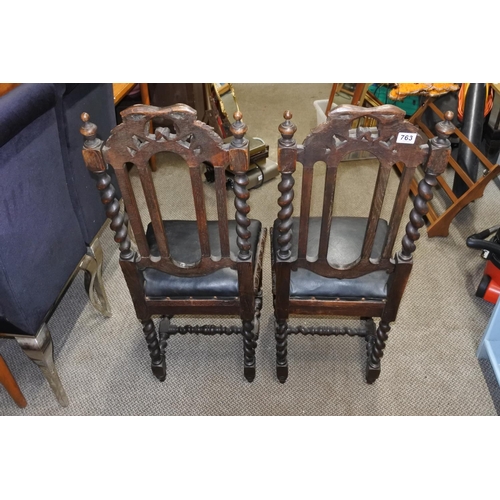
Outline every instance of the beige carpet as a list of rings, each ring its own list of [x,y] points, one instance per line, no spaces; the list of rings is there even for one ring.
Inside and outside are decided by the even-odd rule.
[[[359,338],[292,336],[289,341],[290,376],[286,384],[279,384],[275,377],[275,356],[269,250],[267,246],[264,267],[264,303],[257,357],[257,377],[251,385],[244,380],[242,339],[238,336],[175,336],[170,339],[167,351],[167,380],[160,384],[150,372],[148,351],[118,264],[118,250],[107,227],[101,238],[105,255],[104,279],[113,311],[113,318],[103,319],[89,304],[84,291],[82,275],[76,278],[49,323],[55,346],[56,363],[71,404],[65,409],[59,407],[41,373],[25,356],[14,340],[0,340],[0,350],[9,365],[28,401],[26,410],[17,409],[4,390],[0,390],[0,414],[7,415],[496,415],[500,393],[490,366],[477,360],[475,353],[493,306],[473,296],[485,266],[477,251],[470,250],[464,245],[467,235],[499,223],[500,193],[496,184],[490,183],[483,198],[462,211],[452,225],[449,237],[428,239],[424,232],[417,245],[414,268],[396,321],[392,326],[379,380],[371,386],[364,382],[365,341]],[[298,129],[296,137],[300,142],[317,123],[313,100],[328,98],[330,84],[235,84],[236,94],[251,136],[261,137],[269,144],[271,159],[276,157],[277,129],[285,109],[292,110]],[[361,188],[376,176],[376,161],[344,162],[339,174],[335,213],[367,215],[370,198]],[[162,206],[170,218],[182,218],[194,213],[186,169],[176,162],[172,168],[160,168],[155,175]],[[277,182],[277,178],[250,192],[251,217],[259,219],[269,228],[277,212]],[[318,178],[314,186],[315,194],[320,192],[324,174],[318,166]],[[394,196],[397,177],[393,173],[387,197]],[[208,206],[214,198],[213,186],[205,185]],[[314,197],[313,214],[319,214],[321,200],[319,195]],[[235,318],[216,318],[213,323],[236,324]],[[308,324],[324,324],[329,318],[301,320]],[[206,323],[208,318],[189,318],[190,323]],[[171,155],[164,155],[161,164],[171,159]],[[300,195],[300,185],[297,181],[296,197]]]

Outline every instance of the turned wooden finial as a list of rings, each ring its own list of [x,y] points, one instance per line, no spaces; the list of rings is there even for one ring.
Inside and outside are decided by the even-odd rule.
[[[453,111],[446,111],[444,115],[445,120],[437,123],[435,128],[438,137],[436,140],[437,143],[441,145],[449,145],[448,140],[449,136],[453,134],[455,130],[455,127],[452,122],[454,115]]]
[[[293,145],[295,142],[293,136],[297,129],[296,125],[293,123],[291,121],[293,114],[288,110],[286,110],[283,115],[285,121],[279,125],[278,129],[282,136],[280,142],[284,145]]]
[[[81,115],[81,120],[85,123],[80,127],[80,132],[85,138],[85,146],[90,147],[94,146],[97,140],[96,136],[97,134],[97,126],[90,121],[90,117],[88,113],[84,112]]]
[[[242,121],[243,115],[238,109],[233,115],[235,122],[230,126],[230,130],[234,138],[232,142],[232,146],[240,147],[244,145],[244,137],[248,129],[247,125]]]

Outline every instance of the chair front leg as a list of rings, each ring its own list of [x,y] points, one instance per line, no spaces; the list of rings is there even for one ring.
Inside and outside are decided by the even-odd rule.
[[[151,359],[151,366],[153,373],[158,380],[162,383],[166,378],[166,364],[164,352],[162,352],[154,323],[152,319],[150,319],[143,322],[143,329]]]
[[[250,383],[254,380],[256,372],[256,362],[255,351],[257,346],[256,337],[254,330],[254,321],[242,320],[242,330],[244,345],[244,376]]]
[[[287,380],[288,374],[287,347],[288,324],[286,320],[276,318],[276,328],[275,332],[276,346],[276,371],[278,380],[283,383]]]
[[[54,363],[53,354],[53,345],[50,333],[45,322],[34,337],[15,337],[18,343],[30,360],[34,362],[39,367],[47,381],[60,405],[64,407],[68,406],[69,402],[66,394],[59,377]]]
[[[261,311],[263,303],[262,296],[262,290],[259,290],[258,294],[256,295],[255,302],[255,310],[253,326],[253,332],[255,337],[255,341],[258,341],[260,330],[260,323]]]
[[[388,322],[382,318],[379,324],[375,335],[368,339],[366,378],[367,383],[371,384],[379,377],[381,370],[381,361],[388,337],[388,333],[391,328]]]

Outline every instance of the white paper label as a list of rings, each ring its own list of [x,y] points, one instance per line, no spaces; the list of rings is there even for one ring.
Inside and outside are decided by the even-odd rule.
[[[259,182],[261,179],[262,181],[262,177],[263,177],[261,173],[258,177]]]
[[[410,144],[414,144],[417,136],[417,133],[407,133],[399,132],[397,138],[397,143]]]

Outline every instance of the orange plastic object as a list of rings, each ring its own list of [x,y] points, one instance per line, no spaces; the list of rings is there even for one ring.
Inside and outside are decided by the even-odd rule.
[[[445,94],[451,91],[455,91],[459,89],[459,85],[452,83],[398,83],[396,87],[390,90],[389,94],[389,98],[395,100],[401,100],[409,95],[418,94],[423,94],[429,96],[437,96]]]
[[[491,280],[485,293],[483,298],[487,301],[494,304],[498,301],[500,294],[500,268],[496,267],[491,261],[488,261],[483,274],[490,276]]]

